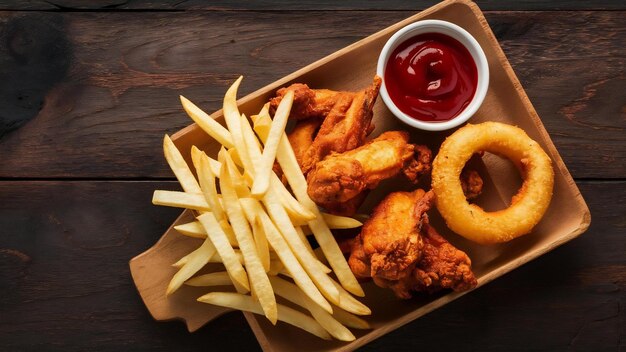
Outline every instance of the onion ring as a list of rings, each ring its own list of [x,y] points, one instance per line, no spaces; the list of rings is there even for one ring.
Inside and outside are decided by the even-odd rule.
[[[462,236],[477,243],[486,244],[506,242],[530,232],[541,219],[547,210],[552,196],[554,180],[554,172],[551,165],[551,160],[538,143],[533,140],[521,129],[514,126],[496,122],[487,122],[475,125],[469,124],[459,129],[444,141],[433,163],[432,172],[432,188],[436,196],[436,206],[450,229]],[[513,161],[522,174],[523,183],[517,194],[512,199],[511,204],[507,209],[491,212],[487,212],[477,205],[468,203],[463,193],[459,177],[464,166],[473,154],[480,151],[485,151],[500,155]]]

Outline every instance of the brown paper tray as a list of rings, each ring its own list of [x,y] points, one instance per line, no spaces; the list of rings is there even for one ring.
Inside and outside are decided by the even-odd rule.
[[[375,74],[377,58],[385,42],[394,32],[410,23],[424,19],[442,19],[458,24],[472,34],[484,49],[490,68],[490,87],[483,104],[470,122],[499,121],[519,126],[542,145],[555,163],[555,185],[553,198],[547,213],[531,234],[501,245],[483,246],[467,241],[448,230],[436,211],[431,211],[431,221],[450,242],[468,253],[472,260],[479,287],[574,238],[586,230],[590,223],[590,213],[579,191],[519,82],[480,10],[473,2],[462,0],[443,2],[389,27],[287,76],[239,100],[240,110],[249,116],[259,110],[277,88],[296,82],[306,83],[313,87],[354,90],[367,86]],[[369,283],[364,285],[366,296],[363,301],[374,311],[368,320],[374,329],[365,331],[352,330],[358,338],[350,343],[322,340],[285,324],[271,325],[265,318],[246,313],[246,317],[264,351],[345,351],[352,350],[405,324],[459,297],[465,293],[446,293],[403,301],[396,299],[390,292]],[[184,287],[167,299],[163,293],[175,270],[170,265],[199,245],[199,241],[180,235],[171,227],[155,246],[130,261],[131,273],[140,294],[151,314],[158,320],[182,319],[193,332],[214,318],[230,310],[195,302],[196,298],[205,293],[207,289]],[[512,164],[492,156],[485,156],[479,170],[485,179],[485,191],[477,202],[486,209],[502,208],[519,186],[519,177]],[[441,142],[450,132],[433,133],[414,130],[396,120],[379,99],[374,110],[375,136],[386,130],[399,129],[410,130],[412,142],[426,144],[436,151]],[[194,124],[174,134],[173,139],[187,159],[191,145],[195,145],[213,155],[217,154],[219,145]],[[398,189],[397,182],[383,184],[369,196],[361,211],[366,213],[391,190]],[[173,225],[190,221],[193,215],[186,210]],[[219,111],[211,115],[223,124],[223,117]],[[420,186],[428,189],[427,183]]]

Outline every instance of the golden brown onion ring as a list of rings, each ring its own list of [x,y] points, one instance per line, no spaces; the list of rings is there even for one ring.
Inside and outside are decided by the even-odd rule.
[[[520,128],[498,122],[487,122],[475,125],[469,124],[461,128],[447,138],[441,146],[440,150],[433,163],[432,172],[432,188],[436,196],[436,206],[451,230],[470,240],[484,244],[505,242],[530,232],[541,219],[548,208],[553,193],[554,174],[550,159],[543,149]],[[488,213],[475,204],[469,204],[464,195],[460,182],[460,174],[465,164],[475,152],[485,151],[500,155],[512,160],[521,172],[524,180],[522,186],[507,209]]]

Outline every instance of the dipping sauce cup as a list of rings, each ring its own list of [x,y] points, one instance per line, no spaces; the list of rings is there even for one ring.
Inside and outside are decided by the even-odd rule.
[[[450,129],[461,125],[474,115],[484,100],[489,84],[489,70],[486,56],[477,41],[464,29],[452,23],[438,20],[424,20],[409,25],[399,30],[388,40],[380,54],[377,67],[377,73],[383,80],[380,94],[384,102],[393,114],[403,122],[419,129],[431,131],[440,131]]]

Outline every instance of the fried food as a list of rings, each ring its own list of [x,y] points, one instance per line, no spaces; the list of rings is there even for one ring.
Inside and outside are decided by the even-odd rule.
[[[362,204],[369,193],[369,190],[365,190],[350,199],[344,202],[340,202],[324,204],[322,205],[327,212],[331,214],[345,216],[352,216],[357,213],[358,209]]]
[[[332,208],[334,204],[347,202],[360,194],[365,190],[375,188],[381,181],[395,176],[404,170],[406,175],[414,182],[424,173],[430,170],[430,150],[423,146],[416,147],[408,142],[409,138],[408,133],[403,131],[390,131],[384,133],[375,139],[360,147],[344,153],[331,155],[319,162],[307,177],[309,196],[319,205]],[[416,149],[418,154],[415,156]]]
[[[468,124],[455,132],[446,139],[433,163],[432,178],[432,188],[436,195],[438,209],[450,229],[468,239],[483,244],[506,242],[530,232],[541,219],[548,208],[553,193],[554,174],[549,157],[537,142],[533,140],[520,128],[498,122],[486,122],[476,125]],[[471,204],[466,200],[460,180],[461,170],[472,155],[480,151],[485,151],[501,155],[513,161],[520,171],[524,180],[521,188],[511,201],[511,205],[506,209],[493,212],[486,212],[477,205]]]
[[[379,89],[382,81],[380,77],[375,76],[373,83],[365,90],[355,93],[347,93],[343,92],[338,95],[336,102],[326,116],[313,142],[302,159],[302,170],[305,175],[314,168],[317,163],[332,152],[340,153],[351,150],[363,144],[367,135],[369,135],[373,129],[371,122],[374,104],[378,96]]]
[[[464,195],[467,200],[473,200],[477,198],[482,192],[483,186],[483,181],[479,174],[476,170],[464,168],[461,173],[460,178],[461,185]]]
[[[364,293],[356,278],[350,269],[334,237],[316,205],[310,198],[307,193],[307,185],[306,180],[298,164],[297,160],[286,136],[282,136],[277,153],[277,159],[282,169],[291,189],[298,200],[303,206],[307,207],[316,215],[315,219],[309,221],[308,225],[316,240],[322,249],[323,253],[341,284],[339,287],[344,288],[352,294],[363,297]],[[263,141],[267,138],[267,134],[260,132],[265,129],[259,129],[259,137]],[[261,116],[255,121],[260,123],[264,120],[269,119],[269,113],[265,117]],[[343,308],[344,300],[338,305]]]
[[[308,120],[299,121],[288,135],[288,139],[292,147],[299,165],[301,169],[304,156],[312,144],[316,134],[323,121],[322,119],[310,119]]]
[[[352,243],[349,265],[357,277],[362,278],[371,277],[378,286],[391,289],[398,297],[406,299],[411,297],[414,291],[434,292],[441,289],[450,288],[456,290],[465,290],[476,286],[476,281],[471,270],[471,262],[465,253],[453,247],[430,227],[426,213],[430,208],[435,194],[418,189],[412,192],[394,192],[389,194],[374,210],[370,219],[366,221],[361,232]]]
[[[246,116],[239,112],[236,100],[240,77],[228,90],[224,98],[223,110],[227,127],[219,125],[193,103],[181,97],[185,110],[208,134],[223,145],[215,161],[193,145],[190,150],[192,165],[188,164],[178,148],[167,135],[164,139],[164,155],[184,191],[154,191],[153,204],[180,207],[195,210],[196,221],[175,226],[181,233],[204,240],[202,245],[173,264],[177,271],[167,287],[166,295],[173,294],[186,283],[192,286],[228,285],[238,292],[212,292],[197,299],[202,302],[243,310],[265,315],[272,324],[282,320],[323,338],[351,341],[356,338],[346,327],[367,328],[367,323],[352,314],[371,314],[371,310],[354,298],[348,291],[363,297],[363,291],[328,227],[349,228],[360,226],[360,222],[353,219],[323,214],[308,196],[306,181],[284,131],[295,94],[292,90],[285,93],[272,119],[269,114],[269,103],[253,118],[255,126],[254,131]],[[275,159],[279,161],[294,196],[272,171]],[[311,316],[276,303],[277,295],[307,309]],[[301,226],[305,225],[314,235],[322,250],[315,254]],[[221,263],[222,271],[194,277],[210,263]],[[280,279],[276,275],[284,275],[292,278],[293,284]],[[320,97],[331,95],[330,91],[320,91]],[[329,276],[332,271],[342,284]],[[331,271],[322,261],[331,265]]]
[[[290,116],[295,119],[300,120],[315,118],[325,118],[337,102],[340,96],[353,96],[357,93],[351,92],[336,91],[325,89],[310,89],[307,84],[295,83],[288,87],[282,88],[276,92],[276,96],[270,100],[269,112],[273,115],[285,95],[292,91],[294,95],[294,100],[292,110]]]
[[[477,285],[477,281],[471,269],[471,261],[467,254],[453,246],[434,229],[426,219],[423,224],[421,233],[424,240],[424,246],[422,250],[422,255],[411,277],[415,280],[411,287],[415,291],[421,291],[432,293],[444,289],[451,289],[457,292],[465,291],[473,288]]]

